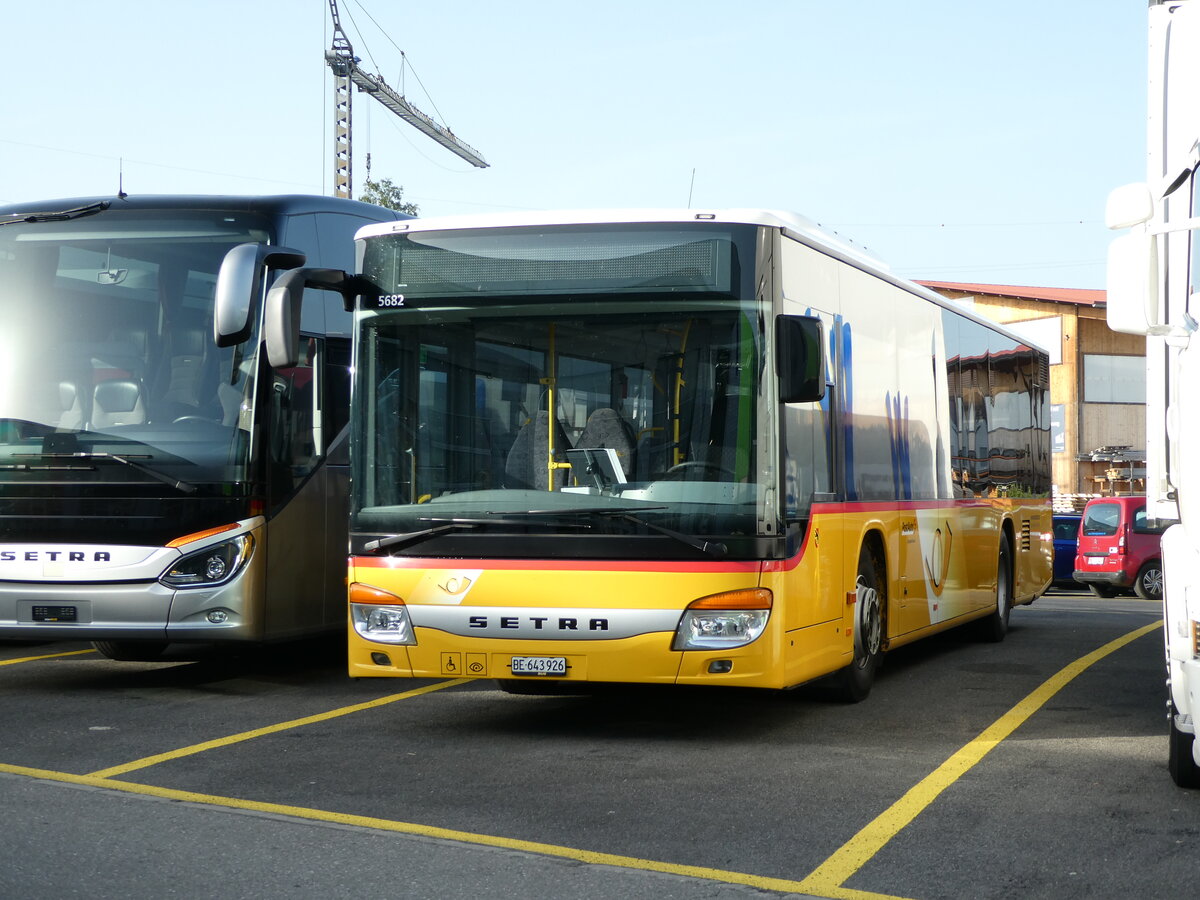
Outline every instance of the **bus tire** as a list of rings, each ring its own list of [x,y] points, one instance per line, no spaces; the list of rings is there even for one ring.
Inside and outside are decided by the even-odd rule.
[[[1193,755],[1194,735],[1179,730],[1175,722],[1176,712],[1173,702],[1170,706],[1170,726],[1168,768],[1172,779],[1177,786],[1183,788],[1200,788],[1200,768],[1196,765]]]
[[[120,640],[116,641],[93,641],[92,646],[99,653],[109,659],[119,661],[133,661],[150,662],[159,660],[167,646],[167,641],[135,640]]]
[[[1013,572],[1011,547],[1007,533],[1002,533],[998,555],[996,590],[996,607],[989,616],[981,622],[983,638],[991,642],[1000,642],[1004,640],[1009,628],[1009,621],[1013,605]]]
[[[856,581],[856,594],[854,628],[854,658],[852,663],[834,674],[830,684],[835,699],[847,703],[861,702],[869,695],[882,656],[884,612],[887,600],[885,571],[872,550],[865,545],[861,549]]]

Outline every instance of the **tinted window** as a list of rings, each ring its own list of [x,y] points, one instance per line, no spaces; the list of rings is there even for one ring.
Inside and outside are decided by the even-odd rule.
[[[1079,525],[1079,520],[1075,519],[1056,519],[1053,524],[1055,539],[1072,539],[1077,536]]]
[[[1170,526],[1178,523],[1174,520],[1164,519],[1155,520],[1147,518],[1145,507],[1141,507],[1135,512],[1133,529],[1135,533],[1150,534],[1161,534]]]
[[[1101,503],[1088,506],[1085,516],[1082,533],[1090,536],[1108,536],[1116,534],[1121,517],[1121,509],[1119,504],[1111,503]]]

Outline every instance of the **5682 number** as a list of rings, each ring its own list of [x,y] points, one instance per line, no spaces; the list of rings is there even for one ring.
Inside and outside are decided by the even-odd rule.
[[[381,308],[388,307],[401,307],[405,306],[405,296],[401,294],[380,295],[376,305]]]

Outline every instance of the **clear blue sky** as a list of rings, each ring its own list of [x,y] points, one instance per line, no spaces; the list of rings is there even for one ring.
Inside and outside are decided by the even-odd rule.
[[[547,208],[634,206],[765,207],[797,211],[871,250],[902,276],[921,279],[1090,288],[1104,287],[1103,203],[1110,188],[1144,178],[1146,0],[847,0],[611,0],[589,4],[546,0],[419,2],[408,0],[339,0],[343,24],[363,62],[484,155],[492,167],[474,169],[357,92],[354,98],[355,183],[361,185],[370,152],[373,178],[392,178],[425,215]],[[329,193],[332,189],[332,80],[322,55],[332,40],[327,0],[42,0],[4,4],[8,84],[0,101],[0,203],[117,192],[120,160],[128,193]]]

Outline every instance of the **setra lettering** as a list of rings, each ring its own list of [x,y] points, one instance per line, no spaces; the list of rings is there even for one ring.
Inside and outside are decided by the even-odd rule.
[[[468,627],[474,629],[485,629],[495,627],[506,630],[518,630],[527,626],[537,631],[577,632],[583,630],[591,632],[603,632],[609,630],[609,620],[605,618],[592,618],[587,620],[585,629],[579,619],[574,617],[561,617],[556,620],[546,616],[535,616],[523,617],[508,615],[503,615],[493,618],[486,615],[470,615],[467,620]]]
[[[23,551],[1,550],[0,555],[0,562],[37,562],[41,561],[54,562],[66,561],[71,562],[112,562],[110,551],[92,551],[89,558],[89,554],[83,551],[41,550],[27,550]]]

